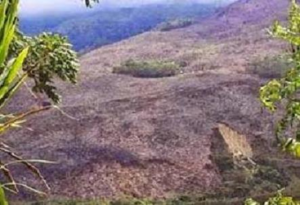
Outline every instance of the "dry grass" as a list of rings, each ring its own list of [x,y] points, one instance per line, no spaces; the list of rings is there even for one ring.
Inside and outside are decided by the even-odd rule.
[[[232,157],[238,157],[236,158],[242,157],[250,159],[253,157],[253,151],[246,137],[246,136],[240,134],[228,126],[224,124],[219,124],[218,126],[219,132],[220,132],[228,147],[229,152],[234,156]]]

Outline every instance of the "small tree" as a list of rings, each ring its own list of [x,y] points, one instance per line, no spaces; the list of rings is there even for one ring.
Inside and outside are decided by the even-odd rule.
[[[300,97],[299,93],[300,85],[300,6],[293,0],[291,4],[289,15],[289,23],[288,27],[284,27],[277,21],[270,32],[272,36],[283,40],[290,43],[290,60],[294,66],[288,70],[284,77],[280,79],[272,80],[260,89],[260,98],[264,106],[274,113],[283,109],[277,109],[279,108],[284,108],[284,113],[277,126],[276,133],[276,138],[283,151],[284,151],[296,157],[300,157]],[[294,136],[291,136],[287,133],[294,133]]]
[[[270,32],[273,37],[281,39],[290,44],[290,50],[289,55],[290,61],[294,67],[290,68],[282,78],[272,80],[260,89],[260,99],[263,105],[272,112],[281,115],[281,118],[278,123],[275,134],[277,141],[282,151],[287,153],[297,158],[300,158],[300,91],[300,17],[300,8],[296,1],[292,0],[288,18],[288,26],[286,27],[282,26],[279,22],[276,22]],[[292,197],[285,197],[279,192],[277,196],[268,200],[264,205],[295,205],[300,204],[300,202],[296,202]],[[259,203],[249,198],[245,203],[247,205],[259,205]],[[284,111],[282,115],[282,111]]]
[[[72,46],[68,43],[67,39],[59,35],[54,35],[45,33],[35,37],[26,37],[17,31],[17,19],[19,0],[0,0],[0,110],[0,134],[2,134],[11,128],[20,127],[28,116],[44,111],[48,110],[60,101],[54,82],[55,77],[75,84],[78,70],[77,54],[72,50]],[[46,181],[34,163],[51,163],[51,162],[40,160],[29,160],[25,159],[11,151],[10,147],[0,140],[0,152],[4,153],[9,156],[11,160],[6,163],[0,158],[0,170],[7,181],[0,181],[0,205],[7,205],[4,194],[4,190],[8,190],[15,193],[19,192],[19,187],[23,187],[40,194],[44,193],[29,186],[18,182],[12,174],[11,167],[16,164],[22,164],[45,184],[46,188],[50,189]],[[19,88],[24,84],[27,78],[34,82],[31,91],[32,95],[37,98],[37,104],[20,113],[14,113],[4,114],[3,109]],[[48,98],[47,103],[39,103],[41,97]],[[91,6],[91,1],[85,0],[87,6]],[[91,0],[95,2],[98,0]]]

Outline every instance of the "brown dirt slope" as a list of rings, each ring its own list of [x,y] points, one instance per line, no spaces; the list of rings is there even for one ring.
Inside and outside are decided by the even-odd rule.
[[[85,198],[134,196],[139,197],[169,197],[177,194],[217,192],[220,187],[231,188],[224,184],[228,173],[218,162],[217,154],[223,145],[214,130],[219,123],[225,123],[247,137],[253,146],[255,158],[273,150],[265,149],[270,143],[266,141],[272,136],[273,125],[271,116],[262,110],[257,98],[257,91],[261,83],[261,79],[243,73],[248,62],[259,56],[274,55],[284,48],[282,44],[270,39],[266,34],[265,29],[275,18],[283,18],[282,13],[287,9],[287,0],[243,0],[221,10],[217,14],[190,27],[167,32],[150,32],[91,52],[81,57],[82,68],[80,78],[80,84],[76,87],[61,87],[64,98],[62,109],[76,119],[72,119],[56,111],[45,113],[30,120],[26,126],[32,129],[14,131],[7,135],[8,143],[15,147],[28,157],[49,159],[59,161],[58,165],[43,166],[42,169],[52,188],[54,196]],[[130,58],[137,59],[164,59],[187,63],[181,74],[175,77],[156,79],[141,79],[111,73],[111,68]],[[252,192],[246,188],[236,190],[221,190],[229,197]],[[18,96],[15,108],[24,106],[25,91]]]

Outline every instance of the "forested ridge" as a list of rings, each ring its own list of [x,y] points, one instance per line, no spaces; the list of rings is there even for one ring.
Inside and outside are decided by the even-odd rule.
[[[32,35],[47,31],[61,34],[67,36],[75,49],[82,52],[91,50],[98,47],[116,42],[153,29],[161,23],[171,21],[177,19],[191,19],[196,20],[204,18],[215,11],[218,5],[213,4],[209,5],[203,4],[175,4],[165,5],[155,4],[146,6],[123,8],[113,8],[101,9],[101,7],[92,12],[78,14],[74,14],[43,16],[43,15],[32,17],[21,16],[20,21],[20,28],[25,34]]]

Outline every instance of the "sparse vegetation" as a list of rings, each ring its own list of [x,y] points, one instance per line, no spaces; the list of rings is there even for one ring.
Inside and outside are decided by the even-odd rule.
[[[292,62],[290,61],[288,56],[274,56],[272,57],[267,57],[260,59],[262,58],[257,59],[250,63],[248,67],[248,71],[252,74],[258,75],[259,77],[264,78],[278,78],[283,77],[286,72],[292,67]]]
[[[142,61],[128,60],[119,66],[113,68],[113,73],[121,74],[130,75],[134,77],[149,78],[153,78],[168,77],[173,76],[179,73],[180,69],[180,67],[177,63],[170,61]]]
[[[187,27],[193,24],[193,20],[189,19],[177,19],[175,20],[162,23],[161,24],[157,26],[156,30],[161,31],[168,31],[176,29],[183,28]]]
[[[277,21],[271,31],[273,36],[291,43],[291,60],[293,65],[282,78],[272,80],[261,89],[260,94],[260,98],[264,106],[272,112],[282,112],[278,108],[284,106],[284,113],[280,115],[282,118],[277,125],[276,134],[276,138],[283,151],[284,151],[296,157],[300,157],[300,132],[299,128],[300,120],[300,112],[299,93],[300,85],[299,83],[300,79],[299,75],[300,71],[300,51],[299,47],[300,19],[300,6],[293,0],[289,15],[289,24],[288,28],[281,26]],[[295,136],[290,136],[291,133]]]

